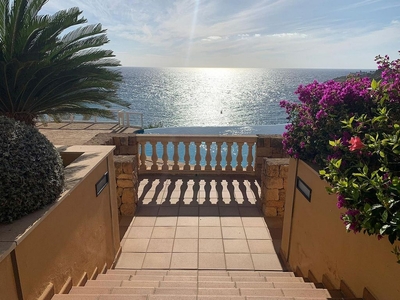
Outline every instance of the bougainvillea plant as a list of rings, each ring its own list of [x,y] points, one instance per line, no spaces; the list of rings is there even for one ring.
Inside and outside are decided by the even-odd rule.
[[[295,104],[286,102],[280,103],[287,110],[291,124],[286,127],[287,131],[284,135],[284,147],[290,156],[319,164],[320,175],[331,184],[328,192],[337,194],[337,206],[344,211],[341,218],[348,231],[361,232],[377,236],[379,240],[386,235],[392,244],[400,239],[400,59],[391,62],[388,56],[378,56],[376,60],[382,72],[382,79],[378,83],[374,80],[352,78],[342,83],[329,82],[325,83],[314,83],[298,89],[300,103]],[[395,247],[393,251],[400,264],[400,247]]]

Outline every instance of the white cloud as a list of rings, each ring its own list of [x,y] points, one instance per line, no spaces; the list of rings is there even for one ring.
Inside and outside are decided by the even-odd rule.
[[[296,33],[284,33],[274,34],[270,35],[273,37],[284,38],[306,38],[307,36],[307,34],[302,34],[298,33],[294,32]]]

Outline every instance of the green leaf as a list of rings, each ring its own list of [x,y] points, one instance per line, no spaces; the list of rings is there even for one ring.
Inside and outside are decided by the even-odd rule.
[[[389,211],[385,210],[382,215],[382,220],[385,224],[387,222],[388,216],[388,212]]]
[[[330,146],[335,147],[336,145],[335,141],[331,141],[330,139],[329,144]]]
[[[374,90],[378,89],[379,85],[379,84],[374,78],[371,83],[371,87],[373,91]]]
[[[342,161],[342,159],[337,160],[334,164],[334,165],[338,170],[340,168]]]
[[[384,158],[385,157],[385,153],[382,151],[379,152],[380,157]]]

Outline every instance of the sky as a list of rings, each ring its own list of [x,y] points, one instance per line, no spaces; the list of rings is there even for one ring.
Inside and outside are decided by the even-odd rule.
[[[52,14],[59,10],[75,7],[79,7],[89,24],[100,23],[107,29],[107,35],[110,41],[105,48],[112,50],[123,66],[148,67],[228,67],[269,68],[327,68],[350,69],[376,69],[375,56],[388,54],[393,60],[399,58],[400,42],[400,0],[175,0],[50,0],[41,11],[45,14]]]

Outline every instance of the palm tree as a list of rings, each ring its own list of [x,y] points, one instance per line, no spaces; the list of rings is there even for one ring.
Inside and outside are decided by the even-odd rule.
[[[99,48],[109,41],[101,24],[73,27],[86,23],[86,19],[80,16],[82,12],[77,8],[62,10],[52,15],[39,15],[40,10],[48,0],[11,0],[0,0],[0,114],[31,124],[35,123],[36,118],[44,114],[52,115],[56,117],[68,113],[112,117],[110,112],[106,109],[113,104],[127,106],[127,103],[119,99],[115,93],[122,76],[110,67],[120,66],[119,61],[115,59],[112,51]]]

